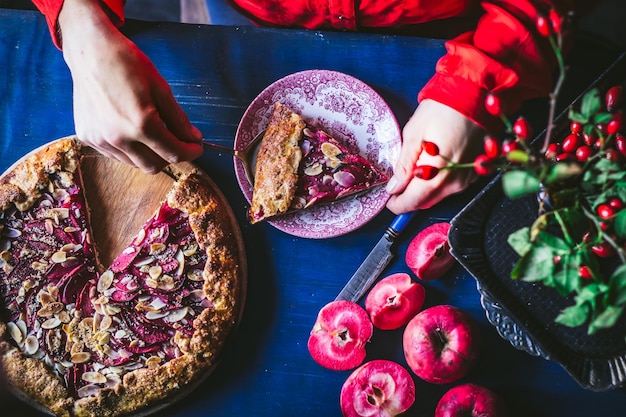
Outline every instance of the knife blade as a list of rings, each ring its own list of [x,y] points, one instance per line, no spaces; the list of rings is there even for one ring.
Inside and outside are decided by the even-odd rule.
[[[345,300],[358,302],[369,289],[389,263],[394,256],[391,250],[396,239],[409,223],[416,213],[415,211],[396,216],[381,238],[340,292],[335,300]]]

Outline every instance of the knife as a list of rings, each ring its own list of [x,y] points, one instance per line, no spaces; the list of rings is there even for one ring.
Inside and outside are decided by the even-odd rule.
[[[381,238],[360,266],[337,296],[335,300],[345,300],[358,302],[369,289],[389,263],[394,256],[391,249],[396,239],[409,223],[416,213],[415,211],[396,216]]]

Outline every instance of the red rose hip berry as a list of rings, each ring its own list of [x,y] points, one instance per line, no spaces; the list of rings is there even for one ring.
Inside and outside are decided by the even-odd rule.
[[[617,134],[615,140],[616,149],[619,151],[622,156],[626,156],[626,137],[620,134]]]
[[[577,159],[582,162],[586,162],[593,154],[594,152],[592,148],[587,145],[583,145],[579,147],[578,148],[575,153]]]
[[[500,142],[496,139],[495,138],[490,136],[486,136],[484,140],[484,147],[485,155],[486,155],[490,158],[495,158],[499,156],[501,151],[500,146]]]
[[[522,140],[527,140],[531,134],[531,130],[527,120],[523,117],[519,117],[513,125],[513,133]]]
[[[624,205],[623,201],[618,198],[611,198],[608,203],[610,207],[614,208],[617,211],[621,210],[624,206]]]
[[[540,35],[546,37],[550,36],[551,32],[551,24],[549,20],[546,16],[540,15],[537,18],[536,23],[536,27]]]
[[[605,99],[607,110],[611,111],[612,110],[620,105],[622,100],[623,90],[622,86],[613,86],[606,91]]]
[[[622,121],[618,119],[614,119],[614,120],[609,121],[607,125],[607,133],[613,135],[619,132],[621,125]]]
[[[408,274],[404,273],[397,273],[388,276],[382,279],[371,289],[366,298],[365,303],[365,308],[369,315],[374,326],[382,330],[392,330],[397,329],[407,324],[412,317],[419,312],[425,299],[425,290],[422,285],[412,280]]]
[[[570,125],[570,129],[571,133],[578,134],[580,134],[582,131],[582,123],[578,121],[571,121]]]
[[[494,163],[493,159],[484,154],[476,157],[474,161],[474,169],[477,174],[482,176],[491,174],[494,169]]]
[[[423,141],[422,144],[422,149],[428,154],[432,156],[438,156],[439,154],[439,147],[433,142],[427,141]]]
[[[512,151],[517,150],[521,147],[520,146],[517,141],[513,140],[505,140],[502,144],[502,154],[506,155]]]
[[[615,213],[615,209],[609,204],[602,204],[597,207],[597,213],[599,217],[606,220],[607,219],[611,218]]]
[[[415,167],[413,174],[417,178],[425,180],[429,180],[435,177],[439,172],[439,168],[433,166],[425,165],[420,165]]]
[[[490,115],[496,116],[500,116],[502,113],[502,106],[500,98],[496,95],[492,93],[487,93],[485,100],[485,108]]]
[[[581,139],[579,135],[577,134],[569,134],[563,141],[562,146],[561,144],[562,150],[563,152],[568,153],[574,153],[576,150],[581,144]]]

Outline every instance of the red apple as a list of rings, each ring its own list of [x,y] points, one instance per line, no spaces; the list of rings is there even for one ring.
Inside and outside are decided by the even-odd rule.
[[[369,315],[374,326],[382,330],[392,330],[397,329],[407,324],[412,317],[419,312],[425,299],[425,289],[421,284],[414,282],[408,274],[404,273],[397,273],[388,276],[382,279],[371,289],[366,298],[365,303],[365,308]]]
[[[505,417],[507,413],[503,402],[497,394],[487,388],[474,384],[464,384],[452,388],[444,394],[438,403],[436,408],[434,417]]]
[[[347,379],[343,385],[340,396],[340,403],[343,416],[348,417],[366,416],[371,417],[390,417],[398,415],[409,409],[415,401],[415,384],[409,373],[405,368],[393,361],[380,359],[367,362],[355,370]]]
[[[408,267],[415,273],[417,277],[423,280],[430,280],[438,278],[451,268],[454,264],[455,260],[451,254],[448,242],[448,232],[451,226],[448,222],[441,222],[430,225],[419,232],[410,242],[405,255],[405,260]]]
[[[406,326],[403,336],[403,344],[404,354],[408,364],[415,374],[427,382],[440,384],[453,382],[466,375],[470,370],[475,362],[478,355],[478,338],[477,329],[473,320],[468,314],[456,307],[448,305],[437,305],[426,309],[417,314]]]
[[[356,303],[344,300],[337,300],[329,303],[320,310],[308,340],[308,350],[313,359],[319,364],[327,368],[335,370],[345,370],[352,369],[363,363],[366,355],[365,346],[373,334],[373,326],[366,311]]]

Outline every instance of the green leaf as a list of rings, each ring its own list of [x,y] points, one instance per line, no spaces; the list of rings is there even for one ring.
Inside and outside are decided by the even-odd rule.
[[[582,99],[581,108],[580,110],[583,116],[588,120],[596,113],[600,110],[601,106],[601,102],[599,90],[597,88],[593,88],[585,93]]]
[[[620,211],[615,218],[614,223],[614,229],[617,236],[622,239],[626,238],[626,210],[620,210]]]
[[[531,193],[537,193],[540,188],[540,182],[538,178],[531,173],[524,170],[514,170],[512,171],[508,171],[503,174],[502,181],[503,191],[509,198],[513,199],[518,198]]]
[[[581,305],[576,305],[570,306],[562,310],[555,320],[556,323],[570,327],[576,327],[584,324],[587,319],[590,310],[588,305],[585,304]]]
[[[532,247],[530,239],[529,227],[525,227],[510,234],[507,239],[508,243],[519,256],[524,256]]]
[[[575,121],[577,121],[583,123],[583,124],[588,122],[588,118],[587,118],[580,113],[570,108],[568,115],[570,120]]]
[[[576,305],[581,305],[588,304],[592,310],[595,310],[597,305],[597,300],[599,296],[604,294],[609,291],[609,286],[605,284],[599,283],[594,282],[583,287],[577,294],[575,298]]]
[[[591,322],[588,329],[588,334],[593,334],[596,330],[604,328],[609,328],[613,326],[617,321],[621,315],[624,307],[619,307],[610,305]]]
[[[552,252],[553,259],[555,255],[559,255],[559,256],[568,254],[572,248],[568,245],[566,241],[561,238],[545,231],[541,231],[537,234],[537,238],[535,240],[535,246],[549,248]]]
[[[566,162],[559,162],[553,166],[546,177],[545,182],[547,186],[557,182],[566,181],[582,173],[582,167],[578,163]]]
[[[554,266],[554,253],[550,247],[541,246],[537,247],[536,246],[522,258],[523,262],[519,271],[520,273],[519,277],[524,280],[529,282],[538,281],[545,281],[546,285],[552,286]]]
[[[604,123],[608,123],[613,117],[612,114],[604,112],[600,112],[602,113],[598,113],[593,116],[593,122],[596,124]]]
[[[609,279],[609,284],[613,293],[614,304],[619,305],[626,304],[626,265],[620,265],[613,273]]]
[[[522,164],[526,163],[529,159],[529,155],[523,150],[519,149],[515,149],[517,150],[512,150],[506,154],[506,159],[510,162]]]
[[[583,177],[583,184],[587,183],[600,187],[605,186],[610,179],[619,180],[625,178],[626,174],[621,168],[621,165],[606,158],[598,158],[588,171],[586,171]]]
[[[574,291],[579,291],[581,282],[578,274],[578,270],[580,263],[577,258],[579,257],[566,255],[561,257],[561,260],[557,267],[558,271],[554,273],[554,286],[561,295],[566,296]]]

